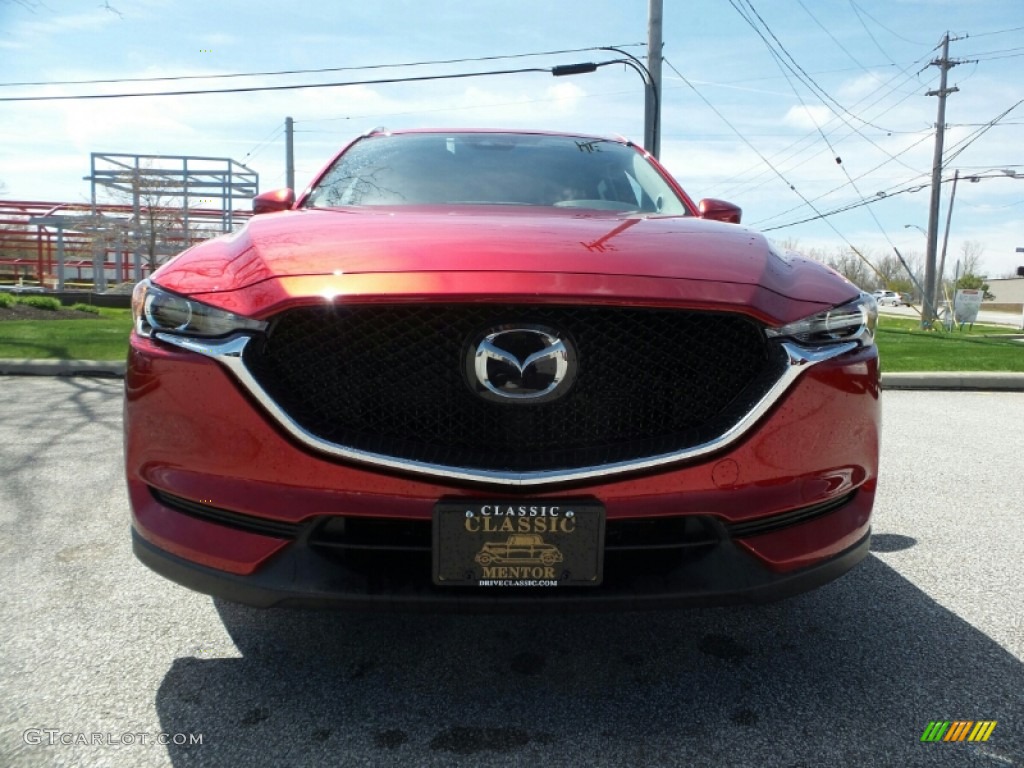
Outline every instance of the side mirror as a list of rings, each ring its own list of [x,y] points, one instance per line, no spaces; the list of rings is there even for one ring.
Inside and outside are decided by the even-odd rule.
[[[742,211],[739,207],[731,203],[717,199],[705,198],[700,201],[698,205],[699,213],[700,218],[728,223],[739,224],[741,219]]]
[[[293,190],[289,188],[283,188],[262,193],[253,198],[252,206],[254,215],[288,210],[295,204],[295,195]]]

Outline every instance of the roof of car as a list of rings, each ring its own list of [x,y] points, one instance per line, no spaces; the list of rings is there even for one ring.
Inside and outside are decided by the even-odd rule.
[[[413,128],[391,129],[383,127],[378,127],[366,133],[367,136],[415,134],[502,134],[535,135],[603,140],[626,144],[635,144],[630,139],[620,135],[603,135],[578,132],[557,131],[534,129],[467,128]]]

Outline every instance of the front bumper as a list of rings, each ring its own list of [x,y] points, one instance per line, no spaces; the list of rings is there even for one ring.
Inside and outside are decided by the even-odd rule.
[[[838,577],[866,555],[877,473],[880,418],[877,353],[869,347],[811,367],[740,442],[703,460],[605,480],[517,491],[412,476],[334,460],[304,449],[267,418],[220,365],[204,357],[134,338],[126,379],[125,456],[136,555],[152,569],[190,588],[253,605],[295,604],[366,608],[481,610],[564,610],[572,604],[616,609],[772,600],[810,589]],[[723,526],[716,545],[657,570],[607,572],[603,587],[587,589],[473,591],[458,587],[437,588],[430,583],[429,552],[422,567],[414,565],[422,553],[398,554],[402,568],[369,573],[311,549],[303,534],[316,520],[354,518],[429,524],[435,503],[445,497],[555,499],[566,495],[595,498],[605,507],[608,522],[699,517]],[[159,500],[160,493],[185,500],[197,507],[225,510],[256,523],[247,527],[232,520],[188,513]],[[800,511],[829,505],[828,512],[801,519]]]
[[[262,608],[277,606],[413,612],[565,612],[571,610],[628,610],[771,602],[816,588],[842,576],[869,553],[869,533],[841,553],[795,572],[775,573],[760,563],[736,544],[721,544],[715,552],[694,563],[684,564],[653,577],[647,574],[636,580],[603,585],[599,588],[499,588],[477,589],[433,587],[427,579],[396,581],[389,578],[375,582],[297,544],[283,551],[256,574],[241,576],[194,563],[161,550],[133,531],[133,551],[140,561],[160,575],[196,591],[235,602]],[[429,557],[424,560],[423,574],[429,574]]]

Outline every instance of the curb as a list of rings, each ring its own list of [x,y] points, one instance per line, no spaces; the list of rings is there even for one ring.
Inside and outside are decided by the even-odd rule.
[[[1007,391],[1024,392],[1024,373],[1006,372],[903,372],[897,373],[881,373],[882,390],[994,391]],[[51,360],[26,360],[0,359],[0,375],[77,376],[124,378],[126,366],[125,361]]]
[[[883,373],[881,378],[883,390],[937,390],[960,391],[1024,391],[1024,373],[1008,372],[908,372],[906,373]]]

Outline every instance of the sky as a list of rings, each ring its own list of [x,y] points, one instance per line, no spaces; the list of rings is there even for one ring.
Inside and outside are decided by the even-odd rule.
[[[547,70],[558,64],[609,61],[622,55],[597,49],[612,45],[646,61],[648,0],[401,0],[265,3],[224,0],[0,0],[0,199],[80,202],[89,199],[90,152],[229,157],[259,173],[260,191],[285,186],[284,117],[295,120],[296,185],[301,189],[346,142],[372,127],[472,127],[566,130],[643,140],[643,82],[638,72],[617,63],[591,73],[555,78]],[[950,58],[961,63],[949,70],[945,148],[943,179],[959,175],[949,237],[947,273],[966,244],[982,250],[982,272],[1003,277],[1024,262],[1024,164],[1024,0],[664,0],[661,160],[694,199],[720,197],[743,207],[743,221],[782,243],[827,251],[854,246],[870,256],[924,253],[938,98],[925,94],[938,88],[941,39],[950,32]],[[1,101],[15,97],[129,93],[331,83],[511,70],[543,70],[409,83],[351,85],[242,93],[46,101]],[[201,79],[81,84],[67,81],[157,78]],[[219,78],[224,75],[324,69],[335,71]],[[941,222],[945,224],[952,183],[943,183]]]

